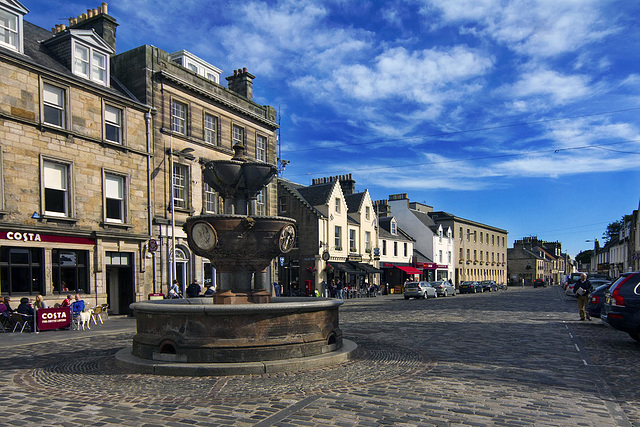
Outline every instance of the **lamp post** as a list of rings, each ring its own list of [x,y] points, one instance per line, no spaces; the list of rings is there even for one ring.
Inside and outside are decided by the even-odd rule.
[[[171,237],[172,241],[171,256],[171,280],[170,286],[176,278],[176,267],[175,250],[176,246],[175,239],[175,211],[174,188],[175,183],[174,181],[175,177],[174,168],[173,156],[178,155],[180,159],[185,157],[194,151],[194,149],[187,147],[178,152],[174,152],[173,147],[173,140],[170,134],[170,147],[169,151],[170,167],[170,195],[171,217],[171,223],[172,233]],[[186,283],[182,283],[182,295],[184,299],[186,288]]]

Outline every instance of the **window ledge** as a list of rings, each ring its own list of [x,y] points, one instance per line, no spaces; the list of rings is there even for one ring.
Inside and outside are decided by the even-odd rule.
[[[127,223],[107,222],[104,221],[100,223],[100,226],[105,229],[123,229],[130,230],[134,228],[133,224]]]
[[[74,224],[78,222],[78,218],[66,217],[62,217],[47,215],[46,214],[41,217],[41,221],[44,222],[55,222],[68,223],[72,223]]]

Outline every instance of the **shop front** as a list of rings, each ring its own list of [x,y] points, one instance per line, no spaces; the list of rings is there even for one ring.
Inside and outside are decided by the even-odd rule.
[[[401,293],[404,291],[403,286],[406,281],[412,281],[421,280],[421,276],[423,272],[408,264],[398,263],[393,263],[381,262],[380,266],[382,278],[382,285],[383,293]]]
[[[448,265],[444,265],[433,263],[416,262],[415,267],[423,270],[425,279],[429,281],[433,281],[448,280],[449,278]]]

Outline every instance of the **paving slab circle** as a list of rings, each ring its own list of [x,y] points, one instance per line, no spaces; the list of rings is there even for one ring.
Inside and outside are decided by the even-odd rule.
[[[27,425],[262,426],[372,426],[383,425],[406,426],[621,426],[640,425],[640,375],[631,370],[621,371],[620,366],[635,366],[640,347],[626,335],[607,329],[598,322],[579,322],[575,300],[566,300],[557,287],[538,289],[513,289],[503,292],[408,301],[397,295],[347,300],[340,310],[340,323],[345,338],[358,346],[350,358],[343,362],[296,371],[222,376],[185,376],[145,375],[117,366],[115,354],[130,345],[135,330],[135,319],[111,319],[89,331],[59,331],[36,334],[0,334],[0,425]]]

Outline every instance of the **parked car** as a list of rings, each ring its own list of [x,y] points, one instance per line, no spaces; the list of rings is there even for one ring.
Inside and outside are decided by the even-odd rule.
[[[486,281],[481,281],[480,283],[481,287],[482,285],[483,291],[488,291],[490,292],[494,291],[498,291],[498,286],[496,282],[492,280],[484,280]]]
[[[602,309],[604,305],[605,294],[611,285],[611,282],[596,287],[590,294],[585,310],[590,317],[596,317],[600,318]]]
[[[452,286],[450,282],[446,281],[434,281],[429,284],[436,289],[437,295],[445,297],[451,295],[455,296],[456,292],[455,287]]]
[[[539,278],[534,280],[533,285],[534,288],[541,287],[546,287],[546,282],[542,279]]]
[[[612,328],[626,332],[636,341],[640,341],[640,271],[623,273],[610,287],[605,293],[605,301],[601,316],[602,321]]]
[[[431,297],[436,298],[437,294],[436,289],[430,286],[429,282],[423,281],[418,282],[409,282],[405,283],[404,296],[405,300],[408,300],[410,298],[418,298],[422,299],[431,298]]]
[[[483,292],[483,288],[478,281],[463,281],[459,286],[459,293],[474,293]]]

